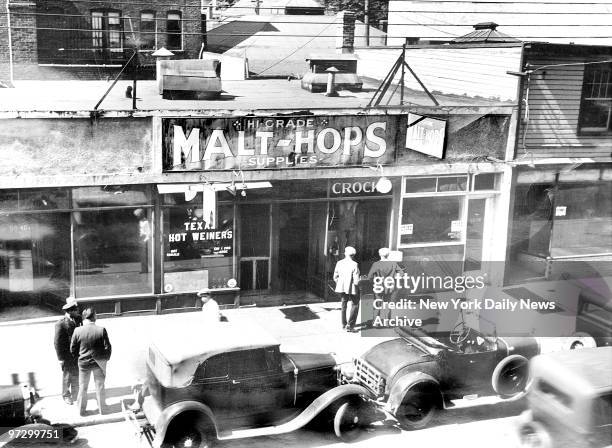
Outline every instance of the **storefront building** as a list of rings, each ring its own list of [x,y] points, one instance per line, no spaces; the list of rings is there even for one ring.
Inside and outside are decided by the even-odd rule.
[[[512,107],[449,107],[442,112],[431,108],[368,110],[356,109],[295,111],[281,110],[229,111],[169,110],[132,114],[118,111],[99,118],[76,112],[69,118],[59,114],[29,114],[21,118],[4,117],[0,124],[7,163],[3,169],[0,196],[0,291],[3,312],[27,306],[55,310],[70,293],[84,303],[94,303],[99,313],[160,312],[197,306],[196,290],[211,288],[222,304],[247,303],[265,304],[270,295],[290,294],[305,301],[335,299],[331,292],[333,268],[348,244],[356,248],[361,271],[366,275],[380,248],[389,246],[402,261],[432,261],[443,267],[453,261],[466,270],[487,270],[487,262],[505,259],[506,240],[498,231],[507,226],[511,171],[502,161],[514,143],[508,140]],[[474,132],[479,132],[479,146],[474,145]]]

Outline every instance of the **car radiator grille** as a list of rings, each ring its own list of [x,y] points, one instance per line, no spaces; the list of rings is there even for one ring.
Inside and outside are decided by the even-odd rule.
[[[355,359],[355,379],[364,386],[368,388],[378,396],[384,395],[385,381],[381,373],[379,372],[367,362],[361,359]]]

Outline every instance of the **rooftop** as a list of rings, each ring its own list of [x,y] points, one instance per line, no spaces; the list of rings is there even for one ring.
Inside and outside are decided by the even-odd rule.
[[[372,97],[379,84],[375,81],[364,80],[364,88],[357,92],[340,90],[338,97],[328,97],[321,93],[312,93],[300,87],[300,81],[295,79],[253,79],[242,81],[223,81],[223,93],[217,98],[201,100],[190,99],[180,100],[167,100],[159,96],[156,81],[137,81],[137,112],[146,116],[147,111],[196,111],[200,113],[204,110],[248,110],[283,109],[297,110],[312,109],[348,109],[365,108]],[[103,81],[15,81],[15,88],[0,88],[0,114],[10,118],[16,113],[42,113],[50,111],[76,112],[93,110],[112,83]],[[103,111],[132,112],[132,99],[125,96],[126,88],[132,85],[132,81],[122,80],[117,83],[97,109]],[[463,96],[442,95],[434,93],[441,106],[455,107],[494,106],[509,106],[513,103]],[[433,107],[432,102],[424,92],[406,89],[404,97],[405,105]],[[391,107],[399,107],[399,88],[394,97],[387,105]]]

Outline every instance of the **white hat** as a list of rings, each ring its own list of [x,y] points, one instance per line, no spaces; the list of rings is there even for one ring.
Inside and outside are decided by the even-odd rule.
[[[197,292],[197,296],[200,297],[204,296],[205,295],[210,295],[210,289],[206,288],[204,288]]]
[[[78,306],[78,303],[75,297],[70,296],[66,298],[66,303],[62,308],[63,310],[67,310]]]
[[[346,246],[344,251],[345,255],[348,255],[353,256],[356,254],[356,250],[354,247],[350,246]]]

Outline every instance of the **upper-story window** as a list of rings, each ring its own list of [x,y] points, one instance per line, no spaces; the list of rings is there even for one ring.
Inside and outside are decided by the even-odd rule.
[[[156,27],[155,12],[151,11],[143,11],[140,15],[140,49],[147,50],[156,49]]]
[[[167,19],[166,30],[167,28],[167,40],[166,47],[170,50],[178,50],[182,49],[182,26],[181,13],[177,11],[172,12],[168,12]]]
[[[597,134],[608,133],[612,132],[612,64],[598,64],[586,65],[585,70],[579,124],[579,129],[580,133]]]
[[[92,20],[91,24],[92,30],[92,44],[94,49],[99,50],[106,49],[117,50],[121,50],[123,46],[123,41],[121,21],[121,11],[101,10],[99,11],[92,11]]]

